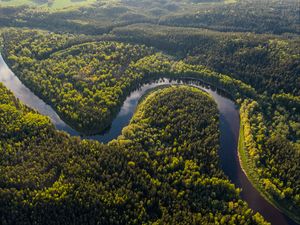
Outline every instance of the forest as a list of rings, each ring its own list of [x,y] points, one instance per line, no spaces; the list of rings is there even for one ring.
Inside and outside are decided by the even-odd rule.
[[[13,30],[3,32],[4,46],[3,55],[22,81],[32,88],[38,95],[55,108],[58,113],[75,128],[85,133],[97,133],[106,129],[119,110],[121,104],[130,91],[149,79],[153,79],[162,75],[173,77],[180,76],[195,76],[232,90],[232,95],[239,97],[242,93],[248,97],[256,94],[255,90],[243,83],[227,76],[220,75],[203,67],[184,63],[184,62],[171,60],[168,55],[161,54],[155,49],[141,45],[136,45],[113,41],[101,41],[93,42],[86,37],[82,37],[81,43],[73,43],[77,36],[49,34],[40,31],[22,30]]]
[[[265,1],[255,0],[184,0],[180,1],[168,0],[113,0],[109,1],[105,0],[98,0],[93,3],[77,7],[52,9],[48,7],[35,7],[17,4],[13,6],[6,4],[0,7],[0,27],[25,27],[45,29],[58,32],[82,33],[92,35],[98,35],[107,33],[115,28],[133,24],[148,23],[152,24],[167,25],[175,27],[196,27],[228,32],[248,32],[278,34],[299,34],[300,30],[298,21],[299,17],[299,7],[297,0],[287,0],[283,2],[278,0]],[[4,3],[0,2],[0,6]],[[63,2],[67,0],[60,0]]]
[[[250,0],[228,1],[119,0],[111,1],[98,0],[71,7],[54,8],[46,3],[39,5],[0,4],[0,49],[4,60],[18,78],[36,95],[52,107],[67,124],[84,135],[99,134],[108,129],[129,94],[148,82],[164,77],[172,79],[197,79],[226,93],[235,103],[240,113],[239,154],[241,165],[252,185],[273,205],[296,222],[300,223],[300,48],[299,2],[293,0],[282,1],[276,0],[266,1]],[[172,86],[153,91],[142,98],[129,125],[124,128],[120,136],[106,145],[57,131],[49,119],[21,103],[0,83],[0,219],[6,224],[195,224],[268,224],[259,213],[254,213],[240,196],[241,190],[235,187],[220,167],[218,151],[220,143],[220,116],[216,104],[209,94],[189,86]]]
[[[129,126],[124,129],[120,137],[107,145],[72,137],[55,130],[47,118],[22,105],[2,84],[0,88],[2,98],[0,106],[1,121],[0,151],[1,149],[0,167],[2,172],[0,179],[0,212],[2,224],[80,224],[84,223],[119,224],[139,224],[144,223],[167,224],[179,224],[196,223],[207,224],[211,223],[230,224],[267,224],[259,214],[254,214],[239,197],[239,191],[228,181],[219,167],[217,151],[218,147],[218,111],[211,97],[195,88],[173,86],[160,90],[149,95],[140,105]],[[180,115],[177,117],[166,117],[169,113]]]

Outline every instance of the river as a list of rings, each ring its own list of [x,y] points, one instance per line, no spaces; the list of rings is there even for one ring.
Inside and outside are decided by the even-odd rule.
[[[263,198],[260,194],[251,184],[241,168],[237,152],[239,132],[239,114],[238,109],[234,102],[217,90],[196,80],[171,80],[164,78],[143,85],[138,89],[131,92],[124,102],[119,113],[113,121],[110,128],[101,135],[85,136],[81,137],[85,139],[91,139],[106,143],[116,138],[120,135],[123,128],[128,125],[134,113],[140,98],[148,91],[154,88],[162,85],[183,84],[191,85],[207,92],[212,96],[217,104],[220,115],[220,145],[219,154],[222,169],[232,182],[238,187],[242,189],[241,196],[255,212],[262,214],[267,221],[274,225],[295,225],[297,224],[282,213]],[[65,131],[74,136],[81,135],[65,123],[52,108],[28,89],[8,67],[0,54],[0,81],[9,89],[13,92],[15,96],[28,106],[34,109],[40,113],[49,117],[57,129]]]

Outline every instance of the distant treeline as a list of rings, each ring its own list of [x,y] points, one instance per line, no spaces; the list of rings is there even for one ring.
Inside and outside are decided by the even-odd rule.
[[[235,3],[225,4],[220,1],[204,1],[200,0],[182,1],[158,1],[147,0],[143,1],[98,2],[90,6],[58,10],[48,10],[44,8],[33,8],[24,6],[16,7],[0,7],[0,26],[19,27],[26,27],[46,29],[57,32],[62,32],[81,33],[93,35],[97,35],[107,33],[116,27],[120,27],[131,24],[144,23],[160,24],[181,27],[190,27],[207,28],[215,30],[230,32],[244,32],[267,33],[278,34],[289,33],[300,34],[299,19],[300,10],[297,0],[281,1],[274,0],[270,1],[238,1]],[[203,2],[214,2],[214,4],[203,4]]]

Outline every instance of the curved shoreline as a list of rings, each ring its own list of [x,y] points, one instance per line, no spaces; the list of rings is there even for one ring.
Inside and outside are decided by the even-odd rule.
[[[239,113],[234,102],[226,97],[221,96],[216,91],[211,88],[207,88],[199,84],[204,82],[200,80],[197,84],[187,83],[191,86],[195,86],[211,94],[218,106],[220,114],[220,131],[221,135],[220,140],[220,146],[219,155],[222,168],[224,172],[237,187],[242,187],[243,190],[241,194],[242,197],[255,212],[259,212],[268,220],[275,224],[281,225],[286,224],[294,224],[266,200],[261,195],[250,182],[239,158],[238,149],[239,128],[240,124],[239,117]],[[123,127],[127,125],[134,112],[133,109],[136,108],[138,101],[145,92],[159,86],[167,84],[184,84],[184,80],[194,79],[194,83],[197,78],[187,77],[180,79],[174,76],[173,81],[167,81],[164,79],[157,83],[153,82],[149,84],[143,85],[137,90],[131,92],[124,102],[119,113],[112,122],[112,127],[106,134],[84,137],[82,138],[97,140],[103,142],[107,142],[117,137],[120,133]],[[15,86],[12,88],[19,88],[14,82],[19,82],[22,87],[27,93],[36,98],[32,103],[37,104],[37,100],[42,101],[41,105],[36,105],[43,111],[46,106],[46,113],[41,112],[28,102],[24,104],[34,108],[42,114],[50,116],[52,121],[52,116],[58,117],[60,123],[54,123],[57,129],[63,130],[72,135],[78,136],[78,131],[76,134],[72,134],[72,129],[63,121],[60,118],[52,108],[35,95],[26,87],[20,81],[7,67],[6,72],[11,74],[5,74],[10,76],[11,80],[6,81],[5,85],[8,86],[6,82],[12,82]],[[16,89],[11,91],[23,102],[22,98],[26,97]],[[253,197],[258,201],[253,204],[251,200]],[[3,60],[2,65],[0,59],[0,65],[7,66]],[[114,124],[117,124],[116,130],[111,130],[114,128]],[[211,86],[215,89],[213,85],[209,84],[206,85]],[[1,81],[1,73],[0,75],[0,83]],[[262,208],[258,207],[261,205],[263,206]],[[0,68],[0,73],[3,70]],[[127,114],[125,113],[127,109]],[[126,118],[124,119],[124,114]],[[259,203],[257,207],[257,202]]]
[[[252,185],[264,198],[266,200],[271,204],[278,210],[286,215],[291,219],[297,224],[300,224],[300,217],[291,212],[276,201],[272,197],[268,192],[266,192],[258,182],[258,177],[252,176],[250,170],[251,172],[251,167],[250,169],[248,163],[251,163],[247,151],[244,147],[244,136],[243,125],[241,121],[240,125],[240,129],[238,145],[238,156],[241,167],[241,168],[243,172],[251,183]]]

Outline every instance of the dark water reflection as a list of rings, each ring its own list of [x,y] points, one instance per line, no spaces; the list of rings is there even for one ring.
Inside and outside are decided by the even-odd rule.
[[[237,107],[227,94],[223,90],[218,90],[194,79],[188,79],[175,80],[161,79],[143,85],[128,96],[123,104],[119,113],[112,123],[110,129],[100,135],[84,136],[81,138],[97,140],[101,142],[106,143],[116,138],[120,135],[123,128],[128,125],[134,113],[140,98],[148,91],[154,88],[162,85],[183,84],[187,84],[201,89],[209,93],[217,103],[220,114],[220,148],[219,152],[222,169],[229,178],[237,187],[242,188],[241,196],[255,212],[260,212],[265,218],[268,221],[275,225],[292,225],[296,224],[264,199],[250,183],[240,167],[237,151],[239,131],[239,113]],[[79,135],[79,133],[62,121],[55,111],[34,94],[26,87],[21,82],[9,69],[0,54],[0,81],[9,89],[24,103],[44,115],[49,116],[56,128],[67,132],[71,135]]]

